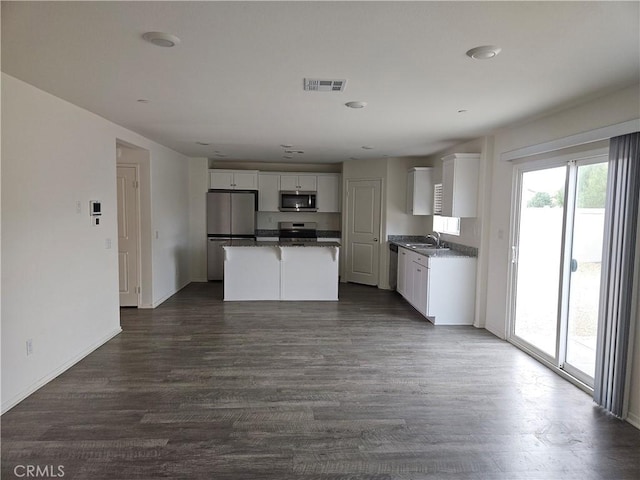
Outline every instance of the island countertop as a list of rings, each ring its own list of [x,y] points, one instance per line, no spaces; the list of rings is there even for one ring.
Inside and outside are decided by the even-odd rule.
[[[307,248],[328,247],[339,247],[342,245],[337,242],[325,242],[323,241],[315,242],[293,243],[289,242],[267,241],[259,241],[248,239],[236,239],[228,241],[226,247],[287,247],[296,248],[303,247]]]

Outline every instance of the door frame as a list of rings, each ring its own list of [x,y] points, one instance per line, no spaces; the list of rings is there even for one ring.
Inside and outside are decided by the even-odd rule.
[[[134,168],[135,172],[137,185],[135,189],[135,208],[136,222],[135,226],[136,240],[135,244],[136,248],[136,294],[136,308],[139,308],[141,304],[141,281],[142,277],[141,272],[142,268],[141,253],[142,249],[141,232],[142,232],[141,225],[140,191],[140,166],[136,163],[117,162],[116,167],[116,171],[118,167],[125,167]],[[120,213],[118,210],[117,214],[119,217]]]
[[[346,210],[346,215],[343,216],[343,226],[344,254],[340,256],[342,273],[341,278],[344,283],[348,282],[348,274],[347,267],[349,259],[347,253],[349,250],[350,235],[349,234],[349,202],[350,197],[349,193],[351,184],[355,182],[368,181],[378,181],[380,185],[380,209],[378,213],[379,217],[378,241],[379,245],[387,243],[382,241],[383,236],[382,233],[387,229],[383,224],[383,205],[385,201],[384,188],[384,179],[380,177],[366,177],[364,178],[347,178],[344,184],[343,201],[343,210]],[[382,267],[383,263],[381,258],[383,257],[382,248],[380,248],[378,254],[378,270],[376,287],[380,289]]]
[[[608,147],[596,147],[592,149],[568,153],[550,152],[551,156],[541,160],[525,157],[513,163],[510,229],[509,237],[511,249],[508,267],[507,312],[507,325],[506,340],[514,345],[586,392],[593,393],[593,387],[588,384],[584,374],[571,366],[566,369],[566,338],[562,337],[566,333],[568,326],[568,289],[570,277],[568,271],[571,253],[573,231],[568,232],[568,222],[572,223],[575,210],[575,180],[577,169],[568,168],[571,163],[577,166],[598,163],[595,159],[608,155]],[[516,248],[520,234],[519,225],[521,209],[522,177],[524,173],[562,166],[568,167],[565,182],[565,199],[573,197],[571,213],[565,204],[563,208],[563,228],[560,261],[560,276],[558,284],[558,309],[555,357],[550,356],[525,340],[515,335],[515,311],[517,291],[517,257],[519,253]]]

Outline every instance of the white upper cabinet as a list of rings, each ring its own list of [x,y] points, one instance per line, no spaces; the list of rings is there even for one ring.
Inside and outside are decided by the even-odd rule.
[[[449,217],[477,217],[477,212],[478,179],[479,175],[480,154],[453,154],[443,158],[442,181],[442,215]]]
[[[434,213],[433,208],[433,203],[434,199],[433,192],[432,167],[415,167],[408,170],[407,179],[407,213],[411,215],[431,215]]]
[[[314,174],[282,174],[280,178],[280,189],[284,191],[317,191],[317,176]]]
[[[341,212],[341,175],[337,173],[334,174],[319,174],[317,177],[317,202],[318,212]]]
[[[279,211],[280,173],[264,173],[260,172],[258,176],[258,211],[275,212]]]
[[[227,170],[214,169],[209,170],[210,180],[210,189],[227,189],[250,190],[258,190],[258,172],[250,170]]]

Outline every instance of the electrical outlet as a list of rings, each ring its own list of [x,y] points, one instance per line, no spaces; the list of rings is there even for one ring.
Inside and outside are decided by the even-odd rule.
[[[26,342],[26,355],[29,356],[33,354],[33,341],[32,339],[28,339]]]

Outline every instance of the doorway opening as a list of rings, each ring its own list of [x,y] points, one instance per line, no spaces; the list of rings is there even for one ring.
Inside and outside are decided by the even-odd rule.
[[[116,142],[116,165],[118,249],[119,297],[121,307],[137,307],[150,308],[151,281],[150,266],[150,232],[142,226],[149,223],[150,209],[148,181],[149,175],[149,151],[121,141]]]

